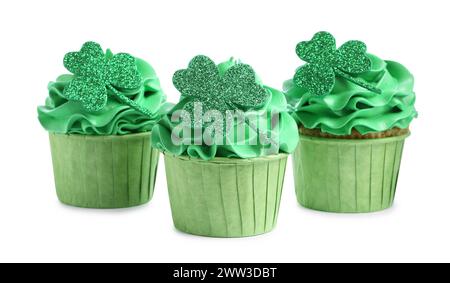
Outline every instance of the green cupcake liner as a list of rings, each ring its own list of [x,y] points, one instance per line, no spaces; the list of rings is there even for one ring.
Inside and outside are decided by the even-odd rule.
[[[300,136],[300,143],[293,156],[294,164],[294,171],[297,199],[302,206],[319,211],[343,213],[364,213],[380,211],[391,207],[394,200],[404,143],[408,135],[390,138],[363,140],[340,140]]]
[[[63,203],[77,207],[107,209],[132,207],[144,204],[150,201],[153,195],[159,152],[151,147],[151,133],[143,133],[120,136],[91,136],[56,134],[50,134],[50,140],[56,189],[59,200]]]
[[[203,236],[228,238],[235,237],[245,237],[263,234],[272,230],[276,226],[287,160],[288,155],[283,154],[253,159],[243,159],[217,158],[211,161],[172,156],[165,154],[165,161],[167,180],[174,224],[177,229],[186,233]]]

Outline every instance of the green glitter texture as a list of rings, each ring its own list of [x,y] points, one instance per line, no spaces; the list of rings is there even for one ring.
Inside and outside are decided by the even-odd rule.
[[[353,77],[354,74],[360,74],[369,71],[371,67],[371,62],[366,53],[367,49],[366,45],[360,41],[349,41],[343,44],[340,48],[336,49],[336,42],[334,37],[328,32],[320,32],[315,34],[311,41],[307,41],[299,43],[296,48],[297,55],[303,60],[308,63],[300,67],[297,71],[294,77],[294,83],[298,86],[306,89],[315,95],[323,95],[330,94],[334,87],[337,75],[351,81],[364,88],[377,93],[381,93],[381,90],[360,79]]]
[[[118,89],[138,89],[141,85],[142,79],[140,74],[137,69],[135,58],[128,54],[122,53],[114,55],[109,51],[105,54],[99,44],[94,42],[88,42],[84,44],[79,52],[72,52],[65,55],[64,62],[64,67],[76,76],[64,91],[64,96],[69,100],[80,102],[87,111],[94,112],[102,110],[106,105],[108,98],[108,89],[120,101],[132,107],[138,111],[148,116],[153,116],[150,112],[125,96],[118,91]]]
[[[202,103],[204,112],[215,110],[225,114],[227,110],[241,110],[245,111],[253,109],[257,109],[265,105],[269,98],[269,94],[261,85],[257,84],[255,72],[249,65],[243,64],[237,64],[229,69],[223,76],[220,75],[218,68],[214,62],[209,58],[200,54],[194,58],[190,63],[187,69],[178,71],[174,74],[173,81],[174,85],[181,93],[184,98],[192,100],[185,105],[184,109],[192,114],[194,109],[194,103]]]

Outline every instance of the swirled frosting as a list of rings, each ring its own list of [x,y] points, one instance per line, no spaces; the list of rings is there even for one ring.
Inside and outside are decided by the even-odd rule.
[[[184,105],[189,100],[181,98],[181,100],[168,115],[164,116],[153,129],[152,134],[152,142],[153,146],[164,152],[170,153],[178,156],[182,155],[205,160],[210,160],[216,157],[239,158],[247,159],[270,155],[274,154],[273,149],[261,143],[250,142],[251,137],[247,135],[244,139],[238,140],[232,140],[227,137],[225,144],[221,145],[214,144],[210,145],[203,144],[174,144],[172,138],[172,133],[175,127],[179,124],[171,121],[172,113],[177,109],[182,109]],[[277,126],[264,130],[272,139],[277,141],[278,153],[290,153],[294,151],[299,141],[297,126],[294,120],[287,111],[287,102],[282,92],[267,86],[263,85],[258,77],[257,82],[265,88],[270,95],[270,101],[263,109],[259,109],[260,113],[279,113]],[[223,75],[227,70],[236,64],[236,61],[230,60],[218,65],[219,73]],[[246,131],[249,132],[255,130],[245,124]],[[234,127],[238,126],[236,121]]]
[[[373,55],[368,54],[372,64],[370,71],[356,76],[380,89],[382,94],[377,94],[340,77],[336,77],[336,84],[330,95],[319,96],[310,94],[307,90],[297,87],[292,80],[286,81],[283,88],[293,116],[297,123],[309,129],[319,129],[323,132],[335,135],[350,135],[353,129],[364,135],[370,133],[387,131],[393,128],[405,129],[417,115],[415,107],[415,94],[413,90],[414,79],[411,73],[403,66],[396,62],[383,60]]]
[[[42,126],[48,131],[54,133],[80,134],[83,135],[123,135],[151,131],[158,120],[170,110],[171,105],[166,102],[166,97],[161,89],[159,80],[153,68],[147,63],[140,59],[136,59],[136,63],[138,70],[142,76],[142,85],[139,89],[133,90],[118,90],[143,107],[147,108],[154,115],[151,117],[145,116],[131,107],[120,102],[110,95],[106,107],[98,112],[89,112],[84,109],[80,103],[73,101],[69,101],[63,96],[63,92],[66,86],[74,79],[74,75],[62,75],[54,82],[48,84],[49,95],[44,106],[38,107],[38,118]]]

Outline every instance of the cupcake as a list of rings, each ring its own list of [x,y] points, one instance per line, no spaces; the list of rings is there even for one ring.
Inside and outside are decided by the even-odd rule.
[[[271,231],[276,224],[279,208],[288,154],[294,151],[298,143],[298,135],[295,121],[287,111],[287,102],[282,92],[264,85],[250,66],[232,59],[218,65],[206,56],[197,56],[190,63],[187,69],[176,72],[173,78],[174,85],[181,93],[181,101],[153,127],[152,145],[164,153],[168,187],[174,224],[177,229],[183,232],[197,235],[215,237],[242,237],[258,235]]]
[[[326,32],[318,32],[311,41],[299,43],[296,48],[297,54],[306,64],[297,69],[295,76],[284,84],[284,90],[292,115],[298,124],[300,135],[300,144],[294,154],[294,169],[297,199],[303,207],[327,212],[360,213],[379,211],[391,207],[395,196],[399,171],[405,139],[410,135],[409,125],[417,115],[415,108],[415,94],[413,90],[414,78],[404,66],[396,62],[383,60],[366,52],[366,45],[359,41],[348,41],[337,49],[334,37]]]
[[[68,53],[64,59],[64,65],[71,74],[62,75],[48,85],[49,94],[44,106],[38,107],[38,118],[41,124],[49,133],[57,196],[61,202],[73,206],[89,208],[122,208],[136,206],[146,203],[152,198],[158,161],[158,151],[151,148],[151,130],[161,116],[167,114],[170,107],[165,101],[165,96],[161,89],[159,81],[152,67],[144,61],[124,53],[114,54],[108,49],[105,53],[99,44],[92,42],[86,42],[79,52]]]

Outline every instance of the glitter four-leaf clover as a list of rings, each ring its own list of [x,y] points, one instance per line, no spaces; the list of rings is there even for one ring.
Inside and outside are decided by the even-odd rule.
[[[320,32],[315,34],[311,41],[307,41],[299,43],[296,48],[296,52],[299,57],[307,63],[299,68],[294,77],[294,83],[298,86],[307,89],[312,95],[325,95],[331,93],[335,85],[336,79],[336,75],[342,77],[362,87],[380,94],[380,90],[361,79],[355,78],[353,75],[364,73],[371,69],[371,62],[367,55],[367,47],[363,42],[353,40],[345,43],[337,49],[335,39],[329,32]]]
[[[229,69],[222,75],[214,62],[208,57],[200,55],[195,57],[190,63],[187,69],[178,71],[174,74],[173,81],[174,85],[180,92],[184,98],[189,100],[185,105],[183,109],[193,114],[195,103],[202,103],[203,112],[214,111],[218,111],[225,116],[227,111],[240,110],[246,111],[263,107],[267,102],[269,98],[269,94],[261,85],[256,82],[256,76],[254,71],[249,65],[243,64],[236,64]]]
[[[137,89],[141,86],[142,78],[137,68],[136,59],[132,56],[125,53],[121,53],[114,55],[108,50],[105,55],[100,45],[94,42],[87,42],[82,47],[80,51],[66,54],[64,61],[64,65],[70,72],[74,74],[74,78],[64,90],[63,94],[68,100],[80,102],[88,112],[93,112],[102,110],[106,106],[108,99],[108,94],[111,93],[120,101],[132,107],[138,111],[148,116],[152,116],[150,112],[118,91],[123,90]]]

